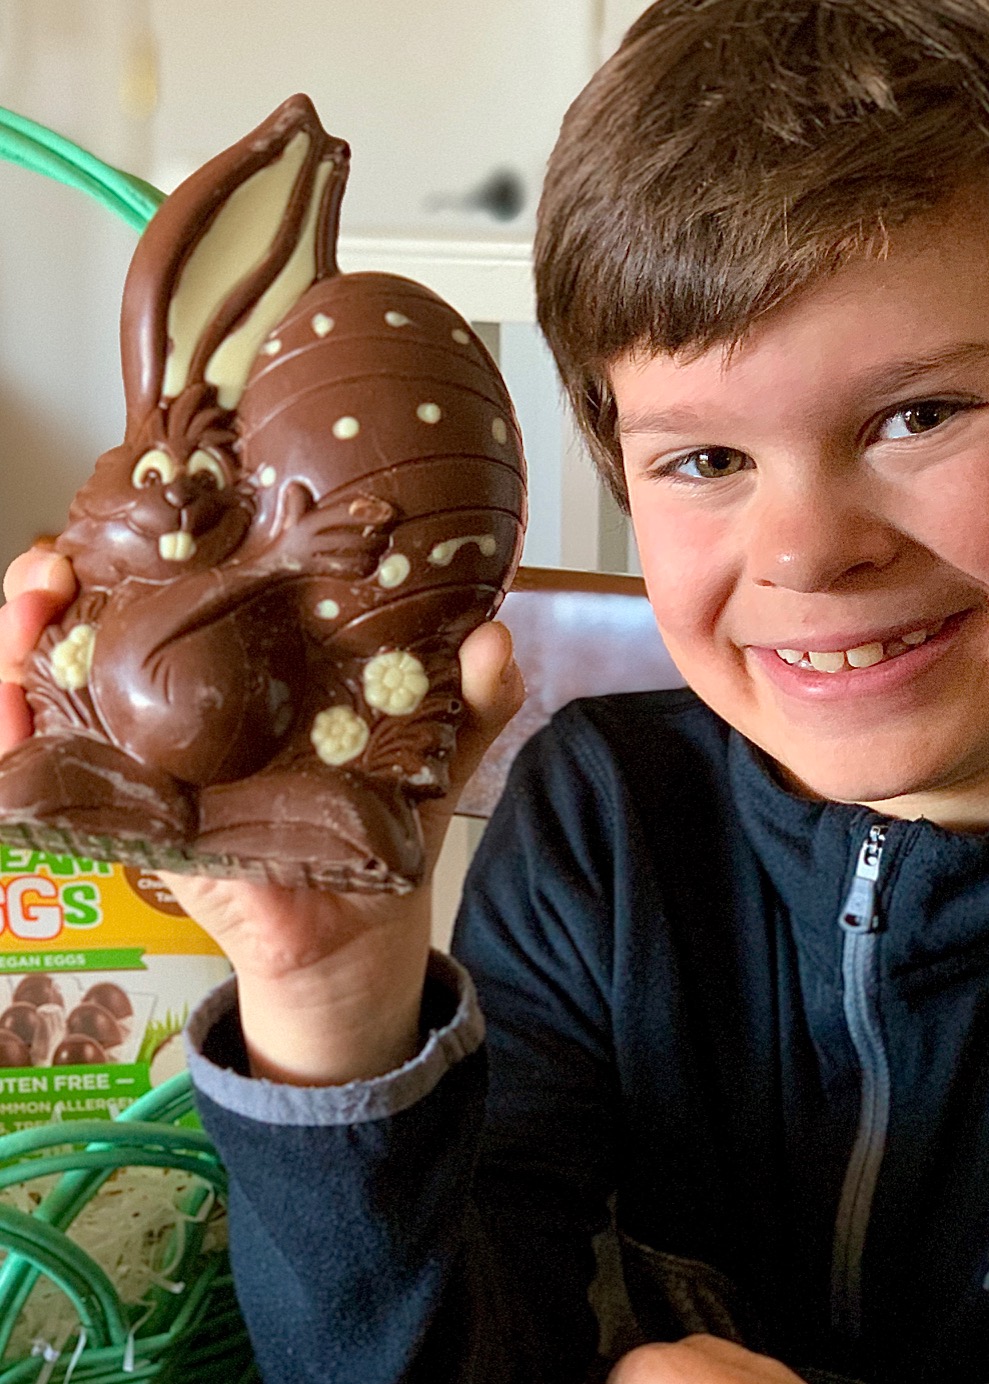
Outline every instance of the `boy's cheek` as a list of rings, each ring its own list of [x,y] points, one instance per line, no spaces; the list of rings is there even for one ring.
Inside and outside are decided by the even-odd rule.
[[[739,590],[740,563],[735,556],[731,539],[721,525],[696,521],[658,521],[648,516],[638,521],[633,508],[633,522],[642,570],[651,604],[661,631],[670,642],[685,647],[696,641],[714,641],[730,603]]]

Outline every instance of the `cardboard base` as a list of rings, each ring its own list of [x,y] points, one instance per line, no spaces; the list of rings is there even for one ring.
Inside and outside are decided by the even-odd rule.
[[[319,863],[318,867],[307,861],[289,859],[282,856],[240,856],[147,842],[140,839],[123,839],[31,823],[0,823],[0,842],[34,852],[112,862],[148,870],[242,880],[288,888],[309,888],[337,892],[408,894],[419,882],[420,877],[394,872],[379,872],[372,877],[357,872],[350,864]]]

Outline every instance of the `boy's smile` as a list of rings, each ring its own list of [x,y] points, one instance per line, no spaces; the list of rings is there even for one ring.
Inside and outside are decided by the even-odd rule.
[[[973,828],[989,825],[989,194],[964,188],[937,210],[892,231],[887,257],[855,261],[769,313],[732,354],[716,346],[695,357],[624,357],[611,369],[632,513],[650,598],[671,653],[699,696],[776,760],[797,784],[820,796],[877,805],[884,812]]]

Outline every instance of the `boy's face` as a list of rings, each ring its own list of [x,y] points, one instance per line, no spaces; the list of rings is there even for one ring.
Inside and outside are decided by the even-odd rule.
[[[633,520],[649,595],[670,651],[689,683],[718,713],[771,755],[799,786],[823,797],[873,804],[884,812],[965,827],[989,825],[989,193],[960,192],[938,213],[914,219],[893,234],[887,259],[856,261],[769,314],[730,359],[719,347],[693,358],[620,359],[612,371]]]

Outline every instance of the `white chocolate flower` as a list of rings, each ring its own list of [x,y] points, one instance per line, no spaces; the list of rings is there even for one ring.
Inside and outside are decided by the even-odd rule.
[[[408,651],[394,650],[373,657],[364,668],[363,677],[364,695],[369,705],[391,716],[410,715],[419,708],[428,690],[428,678],[420,661]]]
[[[315,716],[310,737],[320,761],[332,766],[341,766],[358,757],[363,751],[369,739],[369,729],[365,722],[347,706],[337,705],[322,711]]]
[[[57,685],[64,690],[78,690],[86,686],[92,663],[96,632],[95,627],[88,624],[79,624],[72,629],[67,636],[54,647],[51,654],[52,674]]]

